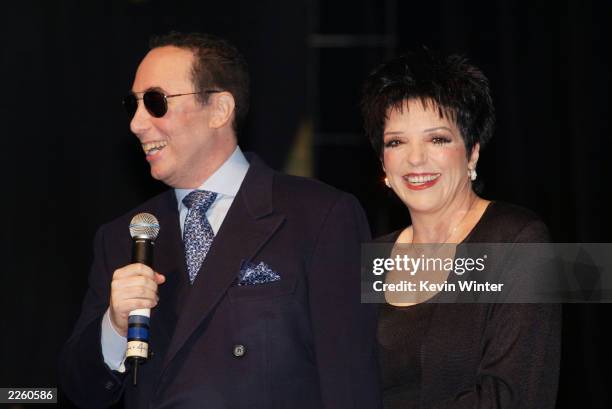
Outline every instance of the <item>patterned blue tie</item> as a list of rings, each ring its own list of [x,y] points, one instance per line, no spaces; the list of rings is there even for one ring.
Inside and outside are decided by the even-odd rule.
[[[183,237],[185,250],[186,263],[191,284],[193,283],[200,268],[212,244],[214,237],[214,233],[212,228],[206,217],[206,212],[212,204],[216,198],[218,193],[200,190],[194,190],[183,199],[183,203],[189,210],[185,220]]]

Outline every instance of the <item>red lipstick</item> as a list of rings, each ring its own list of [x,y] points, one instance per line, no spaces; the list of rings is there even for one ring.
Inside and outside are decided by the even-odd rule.
[[[441,174],[437,173],[411,173],[404,176],[404,180],[407,187],[412,190],[423,190],[431,187],[437,183],[441,176]],[[409,182],[409,178],[420,177],[418,176],[425,177],[432,176],[436,176],[435,178],[426,182],[417,184]]]

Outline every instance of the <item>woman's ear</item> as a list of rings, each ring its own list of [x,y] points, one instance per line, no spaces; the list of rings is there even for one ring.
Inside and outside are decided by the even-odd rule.
[[[475,169],[479,156],[480,144],[476,143],[472,149],[469,160],[468,161],[468,168],[471,169]]]

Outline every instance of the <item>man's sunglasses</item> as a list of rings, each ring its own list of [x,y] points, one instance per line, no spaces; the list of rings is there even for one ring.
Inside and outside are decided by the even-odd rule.
[[[168,109],[167,100],[169,98],[181,96],[198,94],[199,92],[186,93],[180,94],[166,95],[159,91],[152,90],[144,92],[141,98],[139,98],[133,93],[126,96],[123,100],[123,104],[130,119],[134,117],[138,107],[138,100],[143,100],[145,108],[146,108],[150,115],[156,118],[161,118],[166,114]],[[205,90],[204,93],[215,93],[222,92],[221,90]]]

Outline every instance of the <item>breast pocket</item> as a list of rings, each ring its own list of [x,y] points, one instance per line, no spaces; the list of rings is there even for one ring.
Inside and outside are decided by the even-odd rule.
[[[228,293],[229,297],[232,302],[248,299],[266,299],[275,298],[291,294],[295,291],[296,284],[297,280],[295,275],[291,276],[283,276],[280,280],[269,283],[258,284],[238,286],[236,285],[229,288]]]

